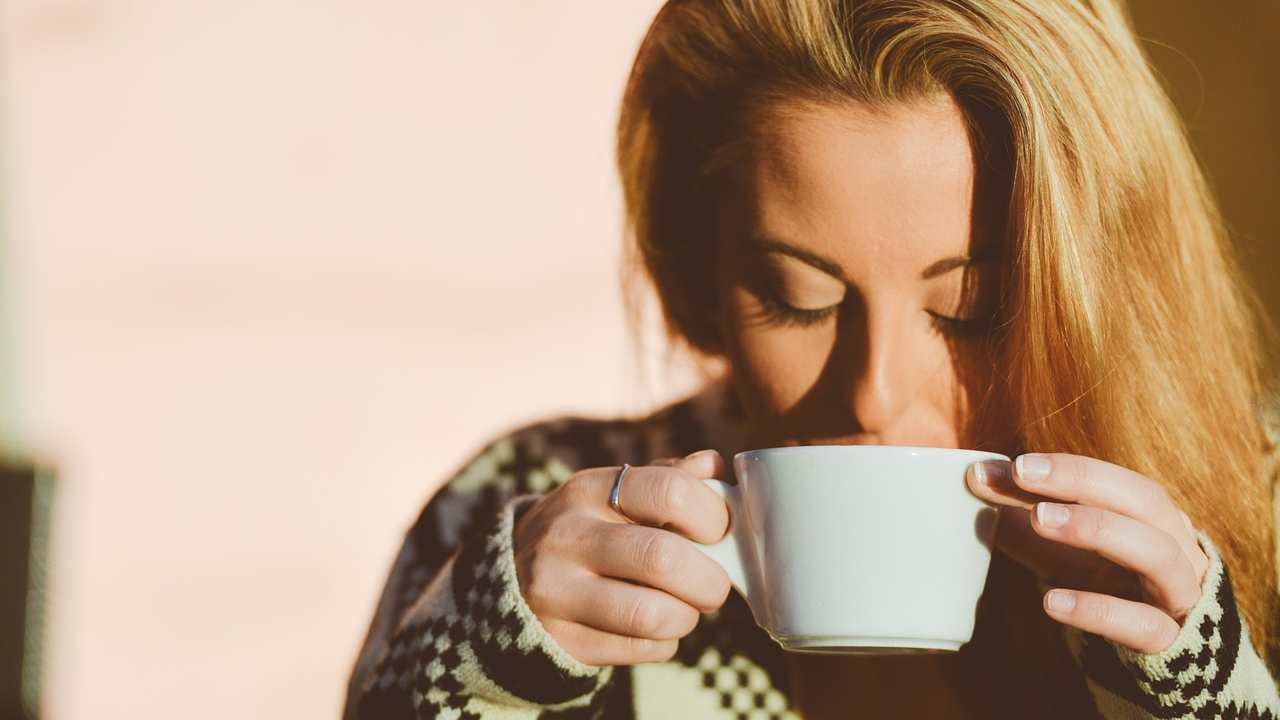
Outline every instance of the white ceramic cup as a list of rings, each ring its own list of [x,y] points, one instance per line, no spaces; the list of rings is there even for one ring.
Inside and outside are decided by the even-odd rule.
[[[729,532],[718,544],[696,546],[722,566],[751,609],[756,622],[786,650],[843,653],[883,653],[955,651],[972,638],[977,605],[988,573],[997,511],[972,495],[965,484],[966,468],[975,461],[1008,458],[991,452],[927,447],[826,445],[751,450],[735,455],[736,487],[717,480],[704,481],[727,500],[731,516]]]

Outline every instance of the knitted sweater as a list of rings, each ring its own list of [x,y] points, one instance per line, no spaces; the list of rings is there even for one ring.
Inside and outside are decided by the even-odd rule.
[[[720,610],[705,615],[669,662],[602,668],[581,663],[559,647],[526,604],[519,589],[512,551],[512,529],[524,509],[579,469],[650,461],[707,448],[739,448],[740,436],[729,437],[732,395],[721,384],[639,420],[560,419],[527,427],[488,444],[432,498],[410,530],[392,568],[350,680],[344,719],[421,718],[795,718],[785,654],[754,622],[746,603],[734,592]],[[1174,643],[1160,654],[1146,655],[1064,626],[1057,637],[1075,675],[1076,699],[1056,688],[1029,696],[1044,705],[1022,708],[1017,717],[1188,718],[1280,718],[1278,686],[1255,651],[1233,595],[1229,573],[1212,541],[1201,533],[1201,543],[1211,561],[1199,603],[1188,614]],[[996,606],[989,576],[972,645],[1010,613]],[[1009,561],[993,555],[992,576]],[[1040,613],[1036,594],[1020,598]],[[856,700],[851,702],[849,717],[859,717]]]

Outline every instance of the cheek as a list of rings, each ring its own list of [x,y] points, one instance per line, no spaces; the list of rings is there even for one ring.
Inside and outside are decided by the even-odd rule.
[[[968,419],[968,401],[966,389],[956,373],[955,364],[947,357],[940,361],[939,369],[931,376],[922,389],[925,401],[935,416],[941,420],[941,424],[949,427],[953,442],[958,442],[964,434],[964,426]]]
[[[990,350],[981,344],[976,343],[970,349],[953,351],[951,404],[954,422],[960,441],[968,447],[979,447],[1009,454],[1016,435],[1016,424],[1008,395],[1000,381],[1001,374],[996,370],[996,360]]]
[[[748,291],[737,289],[730,293],[729,301],[725,305],[727,313],[722,325],[726,331],[731,362],[739,381],[752,399],[751,403],[766,414],[775,414],[793,406],[820,381],[835,343],[834,323],[805,328],[766,324],[759,318],[760,307]]]

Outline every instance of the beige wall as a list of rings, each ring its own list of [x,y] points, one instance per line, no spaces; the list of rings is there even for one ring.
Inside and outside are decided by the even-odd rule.
[[[56,460],[62,473],[56,518],[47,715],[52,718],[332,717],[337,713],[349,664],[399,537],[437,481],[485,438],[514,423],[566,409],[601,412],[640,408],[676,391],[638,384],[623,337],[616,273],[620,206],[610,161],[610,135],[626,67],[658,0],[476,3],[265,0],[13,0],[3,5],[5,247],[20,353],[23,424],[7,430]],[[1275,269],[1276,115],[1258,104],[1279,63],[1260,16],[1267,2],[1239,6],[1146,0],[1141,17],[1156,37],[1183,46],[1206,76],[1206,101],[1194,127],[1238,225]],[[1161,13],[1174,4],[1187,15],[1173,21]]]
[[[652,400],[631,384],[617,288],[620,202],[611,172],[611,130],[625,73],[656,2],[328,2],[276,0],[14,0],[3,5],[7,261],[13,273],[26,409],[25,436],[59,464],[47,695],[50,718],[319,718],[336,716],[351,661],[401,534],[440,479],[489,436],[512,424],[567,409],[608,413]]]

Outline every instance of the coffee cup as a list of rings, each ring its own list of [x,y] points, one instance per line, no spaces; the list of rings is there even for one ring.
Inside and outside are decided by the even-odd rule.
[[[733,458],[736,486],[715,479],[704,481],[727,501],[730,529],[719,543],[695,546],[725,568],[736,591],[746,600],[757,624],[786,650],[835,653],[904,653],[956,651],[972,637],[977,606],[989,568],[997,511],[968,492],[965,471],[975,461],[1009,459],[992,452],[930,447],[825,445],[772,448],[740,452]]]

